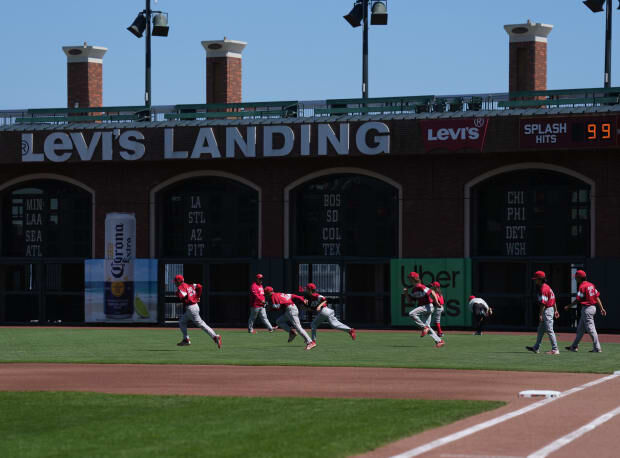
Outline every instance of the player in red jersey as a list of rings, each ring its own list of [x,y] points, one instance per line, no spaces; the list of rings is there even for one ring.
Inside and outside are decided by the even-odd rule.
[[[299,312],[294,300],[307,304],[307,300],[298,295],[275,292],[272,287],[268,286],[264,288],[266,299],[271,302],[273,308],[279,310],[284,308],[284,312],[277,320],[278,326],[284,330],[289,332],[289,337],[288,342],[292,341],[298,333],[304,338],[306,345],[306,351],[316,347],[316,343],[312,341],[301,325],[299,318]],[[290,327],[289,321],[292,323],[295,330]]]
[[[205,331],[213,340],[220,349],[223,342],[221,336],[217,334],[204,322],[200,316],[200,310],[198,305],[202,292],[202,285],[198,284],[186,284],[182,275],[176,275],[174,281],[177,287],[177,296],[183,304],[184,308],[184,313],[179,321],[179,326],[183,336],[183,340],[176,345],[181,346],[186,346],[191,345],[187,330],[187,323],[191,320],[199,327]]]
[[[255,335],[254,325],[255,319],[259,316],[271,334],[275,330],[269,321],[267,315],[265,308],[266,303],[264,293],[264,289],[262,285],[263,275],[259,273],[256,275],[256,279],[254,283],[252,283],[250,291],[250,316],[248,322],[248,332]]]
[[[572,344],[565,349],[575,352],[578,351],[578,344],[586,331],[591,337],[593,342],[593,350],[590,352],[598,353],[602,352],[594,322],[594,317],[598,306],[602,316],[606,316],[606,312],[600,299],[600,294],[594,285],[590,282],[586,280],[586,274],[583,270],[579,270],[575,273],[575,277],[578,287],[577,298],[570,304],[564,307],[566,311],[573,305],[578,303],[581,307],[581,314],[578,325],[575,338]]]
[[[437,300],[437,304],[434,308],[433,313],[429,315],[426,321],[426,326],[429,327],[431,326],[431,319],[434,319],[435,324],[437,329],[437,333],[438,337],[443,337],[443,334],[441,326],[441,316],[444,310],[444,305],[445,301],[441,291],[441,287],[439,282],[433,281],[430,286],[435,293]]]
[[[419,274],[415,272],[411,272],[407,278],[412,287],[410,292],[408,288],[404,288],[404,293],[409,295],[411,299],[416,301],[418,306],[412,310],[409,314],[418,327],[422,329],[421,337],[430,334],[435,343],[437,348],[444,346],[445,342],[437,336],[434,330],[424,323],[433,312],[433,307],[437,305],[437,298],[435,293],[421,282]]]
[[[316,286],[314,283],[308,283],[304,292],[304,296],[308,302],[308,307],[313,311],[317,313],[311,325],[312,340],[316,342],[316,337],[317,329],[321,323],[327,320],[330,326],[335,329],[341,330],[348,333],[354,341],[356,338],[356,331],[338,320],[335,315],[335,311],[327,305],[327,298],[319,294],[318,294]]]
[[[539,312],[539,322],[537,338],[535,345],[526,347],[527,350],[535,353],[539,353],[539,349],[545,332],[548,334],[552,348],[546,354],[555,355],[559,355],[559,352],[556,338],[553,327],[553,320],[559,318],[559,313],[557,309],[554,292],[546,282],[546,276],[544,271],[536,271],[532,279],[535,281],[538,291],[538,302],[540,307]]]

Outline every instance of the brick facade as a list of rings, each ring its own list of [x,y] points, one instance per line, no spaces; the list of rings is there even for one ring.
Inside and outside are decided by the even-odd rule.
[[[102,82],[103,74],[103,65],[98,63],[86,62],[67,63],[67,105],[69,108],[82,107],[98,107],[103,106],[103,86]]]
[[[510,43],[509,60],[509,92],[522,91],[538,91],[547,89],[547,42],[540,42],[532,41],[530,42],[520,42]]]
[[[484,152],[425,152],[418,129],[410,124],[406,130],[406,121],[395,121],[389,125],[394,134],[391,154],[371,157],[355,155],[339,157],[332,153],[327,156],[245,159],[171,160],[147,160],[116,162],[95,161],[84,163],[76,160],[63,163],[3,163],[0,172],[0,183],[25,175],[52,173],[72,178],[86,184],[96,191],[95,257],[103,257],[104,234],[101,223],[109,212],[128,212],[137,214],[137,256],[143,258],[149,257],[150,217],[150,191],[161,183],[178,175],[201,171],[215,171],[235,175],[253,183],[262,190],[262,257],[282,258],[284,254],[284,189],[291,183],[310,174],[341,167],[361,169],[381,175],[401,185],[403,190],[402,239],[404,257],[464,257],[465,203],[465,184],[477,177],[498,168],[526,163],[541,163],[565,168],[586,176],[596,184],[596,252],[599,256],[620,257],[620,167],[614,158],[619,148],[582,151],[560,150],[523,150],[519,148],[518,117],[495,118],[489,127]],[[20,133],[0,133],[5,157],[19,150]],[[178,148],[184,148],[193,141],[194,133],[180,128],[175,137]],[[147,150],[153,150],[162,144],[161,129],[157,129],[156,141],[147,142]],[[431,210],[436,218],[431,224],[421,211]],[[42,151],[42,140],[36,140],[34,149]],[[91,133],[85,132],[87,142]]]
[[[242,59],[231,57],[207,57],[206,62],[206,85],[207,103],[240,103],[242,100]]]

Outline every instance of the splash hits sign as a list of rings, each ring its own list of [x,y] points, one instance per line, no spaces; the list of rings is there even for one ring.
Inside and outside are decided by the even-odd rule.
[[[457,119],[443,119],[421,120],[420,125],[425,146],[425,150],[428,152],[435,150],[457,151],[458,150],[469,150],[482,151],[485,142],[486,134],[489,122],[488,118],[462,118]]]

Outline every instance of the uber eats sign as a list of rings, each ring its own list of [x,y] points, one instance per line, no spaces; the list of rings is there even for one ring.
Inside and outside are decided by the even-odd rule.
[[[414,271],[421,275],[422,284],[429,285],[435,280],[440,283],[445,302],[442,323],[448,326],[471,326],[471,314],[467,305],[471,290],[471,260],[459,258],[422,258],[418,259],[392,259],[390,264],[391,288],[391,324],[399,326],[414,324],[408,314],[415,306],[405,304],[405,296],[402,289],[407,286],[406,280],[408,273]]]

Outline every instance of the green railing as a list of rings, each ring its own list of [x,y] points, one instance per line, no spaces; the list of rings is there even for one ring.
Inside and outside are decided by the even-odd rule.
[[[445,113],[478,112],[524,109],[541,109],[608,106],[620,104],[620,87],[537,91],[525,91],[508,93],[443,96],[432,95],[359,99],[332,99],[321,101],[281,101],[217,104],[184,104],[161,107],[152,107],[150,111],[143,106],[73,108],[55,108],[0,111],[0,126],[14,124],[56,124],[97,122],[104,123],[155,121],[193,121],[222,119],[227,120],[239,120],[336,117],[368,115],[412,115],[424,113]]]

